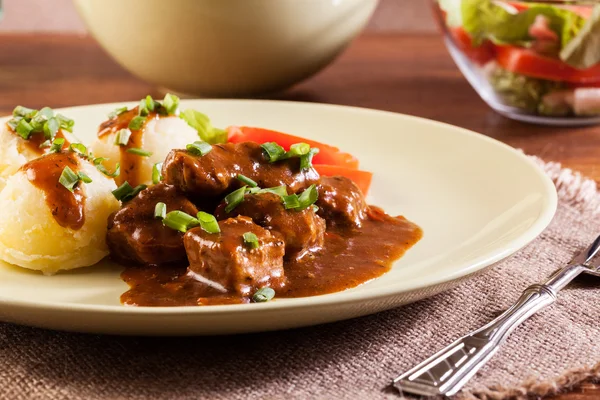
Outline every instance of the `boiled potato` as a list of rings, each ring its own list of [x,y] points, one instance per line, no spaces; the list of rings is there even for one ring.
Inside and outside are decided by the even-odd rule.
[[[152,184],[152,168],[156,163],[163,162],[169,152],[173,149],[178,149],[185,148],[186,145],[199,140],[198,133],[195,129],[191,127],[183,120],[176,116],[166,116],[156,119],[152,119],[146,124],[142,139],[143,143],[142,147],[144,150],[153,153],[148,157],[144,157],[140,162],[140,169],[139,173],[140,181],[136,183]],[[115,139],[116,133],[110,133],[97,139],[91,147],[91,150],[96,157],[101,157],[109,159],[102,164],[110,171],[114,170],[117,162],[120,162],[120,147],[114,143]]]
[[[86,199],[84,209],[85,221],[82,227],[76,230],[62,227],[58,224],[46,202],[44,192],[29,181],[24,171],[20,170],[8,178],[0,194],[0,260],[22,267],[40,271],[48,275],[53,274],[60,270],[66,270],[93,265],[109,254],[108,248],[105,240],[108,216],[119,208],[120,204],[110,192],[116,188],[114,181],[106,177],[87,161],[80,160],[80,170],[92,179],[92,183],[82,184]]]
[[[26,141],[15,134],[5,123],[0,128],[0,191],[5,185],[7,179],[19,169],[22,165],[31,160],[40,156],[43,151],[36,151],[31,147],[26,145]],[[67,131],[62,131],[65,137],[71,144],[80,141]]]

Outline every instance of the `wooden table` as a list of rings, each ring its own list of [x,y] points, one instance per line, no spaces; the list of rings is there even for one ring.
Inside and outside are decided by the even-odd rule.
[[[373,35],[360,37],[337,61],[315,77],[276,97],[280,99],[340,104],[367,107],[409,114],[446,122],[485,134],[548,160],[557,161],[600,182],[600,127],[558,128],[528,125],[505,119],[488,108],[468,84],[454,65],[438,36],[395,35]],[[6,36],[0,36],[0,114],[9,114],[16,104],[37,108],[48,105],[54,108],[76,105],[137,100],[148,94],[159,95],[151,86],[131,76],[108,57],[93,40],[87,37],[65,36]],[[590,399],[600,398],[600,385],[587,384],[575,392],[555,398],[563,400]]]

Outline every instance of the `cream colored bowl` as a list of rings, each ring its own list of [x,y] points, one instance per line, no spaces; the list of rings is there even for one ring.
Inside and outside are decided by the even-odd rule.
[[[206,96],[245,96],[271,92],[285,88],[312,75],[332,61],[364,26],[375,8],[379,0],[102,0],[73,0],[91,33],[111,56],[124,67],[137,76],[164,89],[178,93]]]

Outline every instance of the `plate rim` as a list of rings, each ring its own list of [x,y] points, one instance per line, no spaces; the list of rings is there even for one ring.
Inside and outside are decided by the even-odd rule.
[[[458,134],[493,144],[511,153],[533,169],[546,190],[545,197],[547,204],[533,225],[494,254],[476,258],[460,269],[428,280],[412,287],[399,290],[392,285],[369,292],[358,292],[344,291],[316,296],[283,299],[279,301],[252,304],[212,305],[208,307],[190,306],[168,307],[138,307],[119,305],[82,304],[63,302],[18,300],[0,295],[0,306],[21,309],[50,310],[61,312],[83,312],[103,314],[107,313],[128,314],[133,317],[137,315],[174,316],[185,314],[205,314],[209,315],[248,312],[251,306],[253,311],[267,312],[312,307],[316,305],[309,300],[319,299],[319,306],[333,306],[341,304],[353,304],[379,300],[402,294],[411,293],[458,280],[478,273],[517,252],[535,239],[545,230],[552,220],[558,207],[558,196],[555,185],[547,174],[531,159],[523,152],[489,136],[464,128],[440,121],[397,112],[355,106],[287,100],[253,99],[207,99],[191,98],[181,100],[182,104],[190,102],[203,103],[277,104],[290,107],[322,108],[368,114],[376,114],[403,118],[425,124],[429,124],[451,130]],[[68,107],[56,108],[57,113],[75,109],[79,110],[87,108],[132,105],[136,101],[125,101],[109,103],[98,103]],[[0,120],[10,117],[5,115]]]

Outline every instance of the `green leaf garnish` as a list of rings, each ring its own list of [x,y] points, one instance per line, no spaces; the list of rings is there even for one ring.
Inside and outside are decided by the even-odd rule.
[[[201,228],[208,233],[214,234],[220,232],[220,228],[216,219],[214,216],[208,213],[200,211],[197,215],[198,220]]]
[[[227,133],[225,130],[213,127],[208,117],[202,113],[191,109],[187,109],[180,114],[180,118],[186,121],[192,128],[196,129],[201,140],[211,144],[223,143],[227,141]]]
[[[253,302],[266,302],[272,300],[275,296],[275,292],[272,288],[268,287],[265,287],[260,289],[255,292],[252,298]]]

